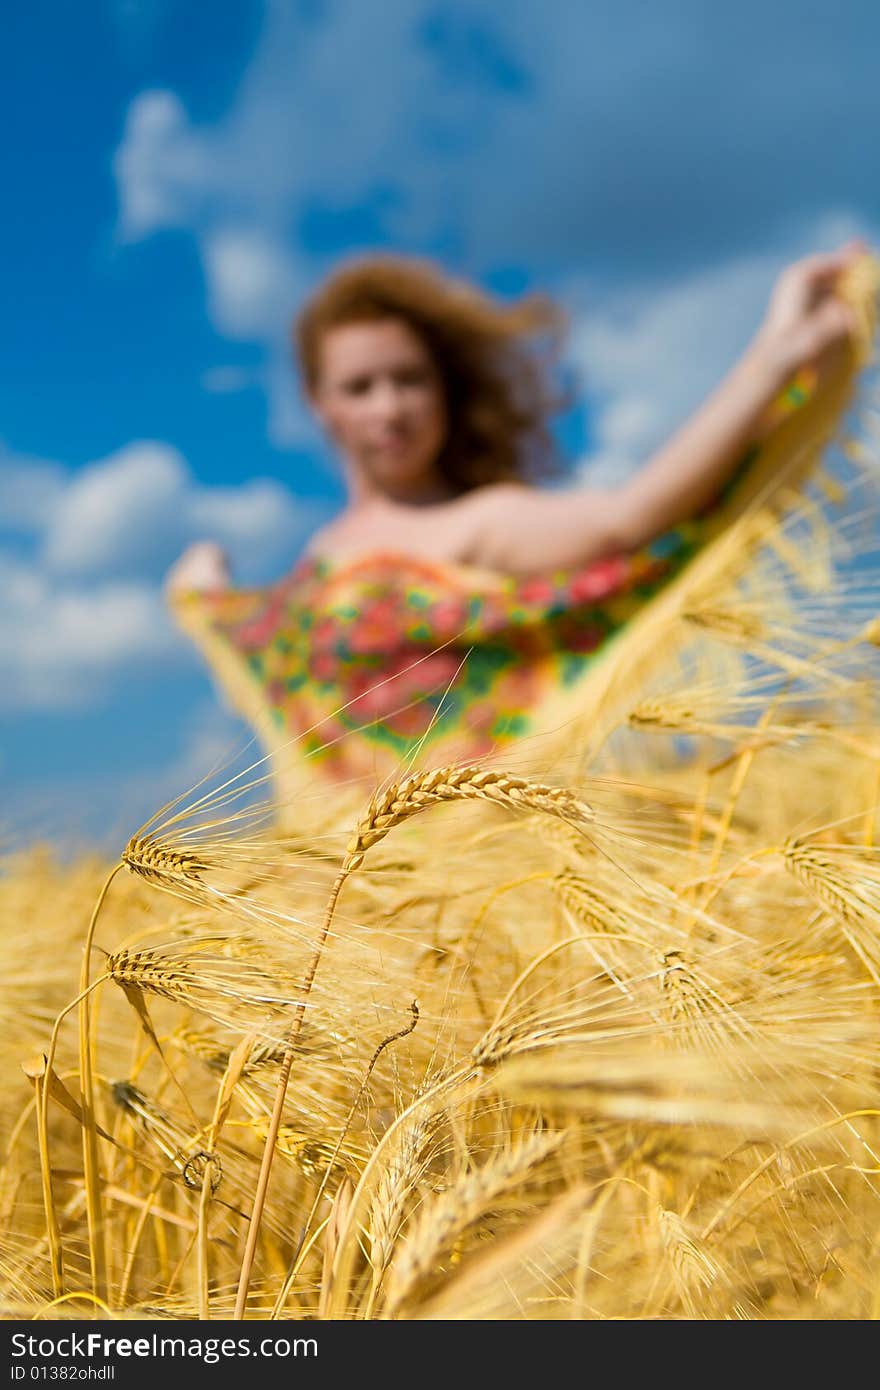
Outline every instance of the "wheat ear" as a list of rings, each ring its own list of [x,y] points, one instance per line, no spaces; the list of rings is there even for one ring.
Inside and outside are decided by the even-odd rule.
[[[196,1007],[193,997],[194,974],[186,962],[172,962],[150,949],[135,951],[123,948],[109,956],[106,962],[106,972],[118,985],[154,994],[192,1008]]]
[[[594,821],[594,812],[569,789],[536,783],[498,771],[467,767],[443,767],[426,772],[415,773],[374,795],[348,846],[343,870],[352,871],[361,865],[366,850],[380,841],[395,827],[427,807],[449,801],[481,799],[515,810],[541,811],[561,819],[582,830]]]
[[[121,857],[123,863],[134,874],[167,887],[174,887],[181,879],[188,882],[199,881],[201,874],[209,868],[206,861],[193,854],[180,851],[150,836],[136,837],[130,839]]]
[[[524,1182],[533,1168],[545,1160],[560,1144],[565,1135],[538,1133],[495,1156],[482,1166],[469,1172],[438,1198],[424,1205],[414,1223],[412,1232],[402,1246],[392,1268],[392,1277],[386,1309],[387,1316],[394,1316],[419,1283],[429,1275],[443,1253],[482,1215],[506,1193]]]
[[[348,876],[362,864],[366,850],[380,841],[397,825],[430,806],[454,800],[483,799],[517,810],[543,811],[584,829],[594,820],[593,810],[567,789],[547,786],[500,772],[470,767],[445,767],[411,775],[375,794],[355,831],[330,894],[315,952],[309,965],[286,1044],[254,1199],[233,1316],[237,1321],[244,1317],[252,1267],[294,1052],[306,1004],[329,932],[338,897]]]

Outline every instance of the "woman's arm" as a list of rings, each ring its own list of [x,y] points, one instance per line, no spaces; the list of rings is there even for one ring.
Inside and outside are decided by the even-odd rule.
[[[486,495],[471,494],[472,502],[470,562],[519,574],[584,565],[610,554],[633,551],[679,522],[695,514],[718,493],[748,448],[761,434],[768,408],[798,369],[809,363],[821,373],[829,368],[854,328],[850,310],[833,291],[838,276],[849,260],[864,250],[860,243],[851,243],[833,255],[813,256],[789,266],[776,284],[765,320],[747,351],[713,394],[637,475],[617,488],[605,490],[576,489],[553,493],[509,484],[481,490]]]

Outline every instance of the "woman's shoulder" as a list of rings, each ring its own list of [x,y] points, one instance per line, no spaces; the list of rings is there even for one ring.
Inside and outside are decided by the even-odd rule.
[[[481,509],[502,501],[509,501],[518,506],[540,495],[545,495],[548,489],[515,479],[510,479],[483,484],[462,494],[448,505],[461,511]]]
[[[517,480],[505,480],[482,485],[468,491],[446,505],[448,514],[453,523],[457,521],[469,526],[474,522],[499,513],[506,514],[526,508],[540,496],[545,495],[545,490]]]
[[[334,528],[332,522],[317,529],[307,540],[301,551],[301,560],[320,558],[327,546],[332,546],[334,537]]]
[[[475,488],[452,499],[421,507],[398,504],[352,512],[344,512],[314,532],[302,552],[304,559],[334,563],[353,561],[376,552],[410,553],[428,560],[472,564],[478,551],[478,540],[487,518],[509,508],[522,508],[539,490],[517,481],[502,481]]]
[[[360,542],[365,532],[364,520],[355,513],[348,511],[343,511],[313,532],[309,538],[302,552],[303,558],[319,559],[332,557],[337,554],[341,554]]]

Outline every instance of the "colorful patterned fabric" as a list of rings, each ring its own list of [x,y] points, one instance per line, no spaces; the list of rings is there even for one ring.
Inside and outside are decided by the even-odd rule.
[[[286,744],[315,771],[337,780],[382,773],[400,765],[417,744],[430,761],[479,758],[539,730],[552,692],[575,690],[614,635],[674,576],[717,529],[723,504],[736,488],[736,478],[718,502],[700,517],[675,528],[636,554],[606,559],[579,570],[522,579],[385,552],[343,564],[307,557],[282,579],[266,588],[183,595],[175,601],[177,619],[200,645],[239,709],[254,722],[270,749]]]
[[[635,615],[686,568],[687,563],[758,497],[764,499],[780,482],[795,483],[815,455],[809,417],[816,415],[818,434],[836,419],[848,396],[849,382],[840,383],[839,400],[823,410],[802,378],[777,403],[777,422],[768,439],[745,457],[720,496],[699,516],[666,533],[636,554],[606,559],[582,569],[523,580],[459,566],[426,562],[386,551],[347,563],[308,558],[278,582],[262,589],[185,594],[173,600],[177,620],[201,648],[235,707],[252,723],[272,757],[281,784],[312,784],[320,774],[331,781],[380,779],[401,769],[416,752],[420,764],[487,758],[515,740],[559,728],[576,712],[591,671]]]
[[[427,753],[451,739],[459,757],[479,757],[533,730],[533,716],[548,688],[575,684],[610,637],[679,569],[694,549],[696,527],[679,529],[637,556],[603,561],[579,572],[521,581],[383,552],[342,566],[307,558],[269,589],[199,597],[198,606],[217,637],[237,655],[252,682],[261,690],[279,738],[297,736],[300,750],[334,778],[347,777],[389,760],[398,764],[420,738]]]

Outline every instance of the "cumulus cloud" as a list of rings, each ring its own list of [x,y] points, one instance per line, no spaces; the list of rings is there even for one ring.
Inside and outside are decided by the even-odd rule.
[[[68,478],[67,471],[58,464],[40,459],[14,455],[0,444],[0,532],[34,533],[43,529],[47,523]]]
[[[175,503],[185,492],[188,480],[186,466],[177,451],[165,445],[150,442],[132,444],[107,459],[86,467],[70,480],[46,530],[44,555],[51,570],[67,574],[102,573],[138,565],[145,559],[151,559],[166,527],[176,528]]]
[[[210,536],[228,548],[238,582],[265,581],[293,560],[307,534],[327,515],[328,505],[299,502],[275,479],[253,479],[237,487],[211,487],[197,483],[180,452],[161,442],[141,440],[74,473],[55,465],[7,455],[0,470],[0,500],[7,544],[0,546],[0,587],[5,599],[0,611],[0,712],[30,708],[66,710],[97,704],[127,680],[195,661],[167,615],[160,588],[165,569],[187,543]]]
[[[196,239],[205,273],[209,316],[220,332],[264,344],[271,438],[283,444],[313,437],[284,361],[286,322],[303,292],[338,253],[379,246],[440,255],[459,269],[480,275],[500,265],[520,266],[557,291],[590,266],[609,285],[637,279],[647,295],[674,276],[687,280],[702,266],[739,263],[775,246],[783,255],[827,205],[848,204],[855,189],[880,221],[880,200],[858,167],[880,110],[867,32],[876,32],[876,15],[860,2],[826,22],[793,0],[768,11],[755,0],[715,13],[707,27],[703,0],[686,0],[672,9],[626,0],[608,6],[557,0],[551,22],[534,0],[449,0],[387,0],[381,5],[308,6],[270,0],[260,37],[228,112],[216,123],[196,123],[174,91],[145,91],[133,99],[116,161],[122,235],[141,238],[162,227],[186,228]],[[632,402],[609,426],[622,439],[641,434]],[[738,295],[733,293],[724,312],[738,320]],[[717,321],[724,344],[736,336]]]
[[[209,288],[211,315],[218,328],[232,338],[256,338],[272,334],[286,323],[291,305],[295,304],[303,285],[291,257],[280,242],[267,233],[245,228],[227,228],[205,237],[204,256]]]
[[[273,442],[315,441],[289,369],[286,330],[299,299],[338,255],[374,247],[437,255],[459,272],[486,277],[508,269],[560,295],[574,312],[572,351],[588,395],[595,468],[614,478],[638,464],[717,381],[755,327],[775,270],[790,256],[880,225],[880,187],[865,178],[880,110],[874,67],[878,18],[873,0],[854,0],[846,7],[783,0],[769,8],[755,0],[715,9],[708,24],[704,0],[654,7],[641,0],[555,0],[551,10],[527,0],[384,0],[381,5],[266,0],[262,31],[223,116],[201,121],[176,90],[150,88],[131,100],[115,161],[121,239],[129,243],[170,228],[193,238],[204,273],[207,315],[220,334],[262,346],[264,359],[254,369],[216,368],[202,376],[205,390],[265,389]],[[0,459],[0,580],[5,598],[0,623],[0,698],[9,707],[53,708],[100,701],[114,683],[185,659],[164,616],[158,589],[162,570],[188,541],[211,534],[229,547],[242,579],[262,578],[289,559],[323,513],[270,480],[212,489],[194,479],[184,458],[167,444],[142,440],[76,472],[40,459]],[[120,30],[140,44],[156,32],[168,0],[111,0]],[[823,208],[859,206],[854,227],[817,221]],[[249,557],[266,567],[249,575]]]
[[[12,560],[0,553],[0,585],[5,599],[0,614],[0,667],[5,675],[0,687],[0,711],[31,710],[69,710],[101,701],[121,673],[130,676],[181,659],[181,644],[171,627],[157,591],[136,583],[107,583],[86,588],[58,586],[35,565]]]
[[[586,297],[586,306],[575,322],[570,353],[594,411],[593,449],[585,464],[585,474],[592,482],[609,482],[633,472],[714,386],[742,349],[757,326],[775,266],[771,258],[762,256],[734,261],[646,293],[626,288]]]
[[[50,573],[59,576],[153,575],[154,580],[188,542],[208,536],[229,547],[244,576],[252,575],[256,563],[268,578],[273,567],[292,559],[306,536],[327,513],[327,507],[297,501],[283,485],[272,479],[252,479],[234,488],[197,484],[179,451],[158,441],[139,441],[60,480],[48,511],[42,553]]]
[[[128,112],[124,141],[116,156],[115,167],[121,196],[120,227],[123,237],[135,239],[161,227],[184,225],[198,208],[200,196],[209,181],[210,155],[204,144],[191,132],[183,105],[173,92],[160,90],[141,93]]]
[[[594,485],[606,485],[633,473],[689,415],[735,362],[757,328],[775,278],[789,260],[821,246],[835,246],[856,235],[871,237],[871,227],[850,212],[830,211],[804,227],[782,255],[778,249],[733,258],[660,286],[570,286],[570,297],[581,306],[575,320],[570,353],[594,412],[593,448],[582,464],[582,476]]]

